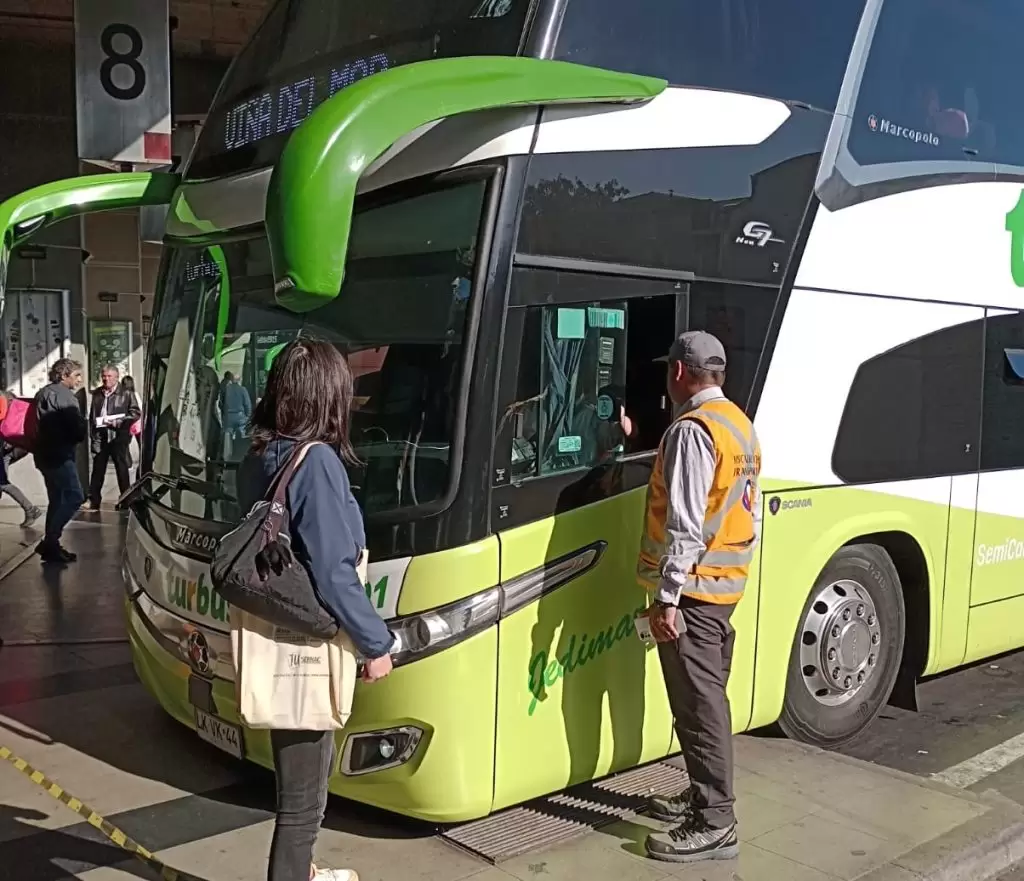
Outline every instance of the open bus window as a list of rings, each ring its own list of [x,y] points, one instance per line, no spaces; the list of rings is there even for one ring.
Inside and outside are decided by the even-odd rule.
[[[513,480],[595,468],[614,461],[622,455],[655,450],[672,417],[664,383],[664,367],[653,360],[668,351],[677,321],[685,321],[687,292],[669,285],[667,295],[533,307],[527,310],[519,365],[517,401],[513,409],[511,472]],[[617,279],[617,285],[626,289],[634,283]]]
[[[684,283],[535,270],[517,272],[514,296],[521,302],[557,299],[558,304],[526,306],[515,396],[506,416],[513,422],[510,474],[513,481],[599,467],[622,456],[655,451],[673,417],[673,407],[667,396],[664,365],[653,360],[666,354],[676,333],[700,328],[716,335],[727,349],[728,362],[724,392],[744,409],[749,403],[776,299],[776,292],[758,286],[701,281]],[[606,299],[578,302],[567,299],[578,291],[611,295]],[[632,432],[626,436],[621,419],[624,410]]]
[[[512,464],[513,476],[544,475],[562,471],[593,467],[624,451],[626,439],[620,418],[625,406],[626,340],[626,303],[617,302],[533,309],[527,320],[520,373],[521,387],[533,392],[530,403],[520,411],[513,443]]]
[[[341,297],[302,316],[279,307],[274,297],[268,246],[264,237],[175,251],[155,322],[151,384],[156,423],[153,468],[159,474],[197,478],[218,491],[201,495],[186,489],[171,491],[163,502],[182,513],[231,522],[239,517],[235,474],[250,444],[244,411],[262,398],[273,357],[298,335],[330,340],[347,356],[356,384],[351,438],[363,465],[351,471],[352,485],[367,515],[438,501],[446,495],[452,476],[451,449],[464,368],[463,336],[472,292],[471,284],[486,183],[481,180],[443,188],[357,212],[352,229],[346,282]]]

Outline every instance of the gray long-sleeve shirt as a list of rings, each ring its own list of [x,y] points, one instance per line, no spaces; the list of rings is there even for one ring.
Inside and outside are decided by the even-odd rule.
[[[667,431],[662,444],[664,478],[668,496],[665,527],[666,543],[661,565],[661,575],[656,596],[659,602],[676,604],[694,566],[706,549],[703,532],[709,495],[715,472],[716,454],[711,436],[695,421],[677,419]],[[718,386],[702,390],[682,406],[680,415],[693,410],[707,402],[727,399]],[[760,493],[756,493],[754,512],[754,544],[758,542],[761,511]],[[697,575],[698,589],[703,578]]]

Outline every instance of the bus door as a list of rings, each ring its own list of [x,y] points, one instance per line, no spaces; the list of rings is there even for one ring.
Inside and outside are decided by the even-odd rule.
[[[639,641],[633,620],[650,602],[635,576],[647,485],[660,437],[673,415],[665,390],[664,367],[653,363],[671,344],[681,290],[672,282],[529,270],[514,277],[512,299],[505,330],[495,467],[504,484],[494,488],[494,522],[501,544],[501,580],[508,604],[518,608],[500,621],[495,810],[532,795],[593,779],[664,756],[672,743],[672,724],[656,648]]]

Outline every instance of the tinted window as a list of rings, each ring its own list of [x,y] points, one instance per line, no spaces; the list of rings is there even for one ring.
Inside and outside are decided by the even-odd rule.
[[[517,250],[534,254],[571,257],[649,267],[687,270],[704,277],[780,284],[811,193],[830,118],[822,113],[798,111],[766,141],[753,146],[576,153],[534,156],[530,163]]]
[[[362,78],[402,64],[434,58],[473,55],[516,55],[519,49],[531,0],[279,0],[229,71],[199,139],[189,172],[194,177],[230,173],[273,163],[290,131],[299,125],[318,104]]]
[[[672,406],[666,395],[664,366],[652,361],[666,352],[675,334],[689,328],[703,328],[721,338],[729,356],[725,394],[742,406],[748,401],[775,302],[775,292],[761,288],[704,282],[685,284],[602,278],[600,287],[627,297],[527,307],[515,400],[508,409],[514,422],[511,474],[514,480],[574,470],[590,469],[615,460],[621,454],[655,450],[672,418]],[[565,291],[567,287],[554,279],[555,273],[535,272],[519,274],[516,281],[539,294],[542,289]],[[568,282],[581,290],[599,291],[596,278],[580,275]],[[621,419],[623,410],[633,424],[632,435],[626,437]],[[649,295],[652,288],[661,290],[661,294]]]
[[[982,469],[1001,469],[1024,468],[1024,315],[1013,314],[988,318],[986,329],[985,374],[984,383],[981,464]]]
[[[843,480],[849,483],[898,480],[965,473],[978,469],[983,322],[977,321],[957,325],[913,340],[863,363],[854,378],[842,417],[833,454],[833,470]]]
[[[885,0],[879,17],[859,93],[849,143],[850,154],[862,165],[894,162],[972,160],[1024,165],[1024,103],[1019,94],[1019,36],[1024,26],[1024,6],[1002,0]]]
[[[713,0],[632,0],[570,0],[559,37],[557,56],[568,61],[660,77],[674,84],[699,86],[799,101],[828,110],[834,109],[865,0]]]

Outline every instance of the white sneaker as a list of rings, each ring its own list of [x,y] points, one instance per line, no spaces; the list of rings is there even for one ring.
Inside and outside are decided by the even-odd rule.
[[[359,881],[359,876],[354,870],[346,869],[324,869],[314,868],[313,881]]]

